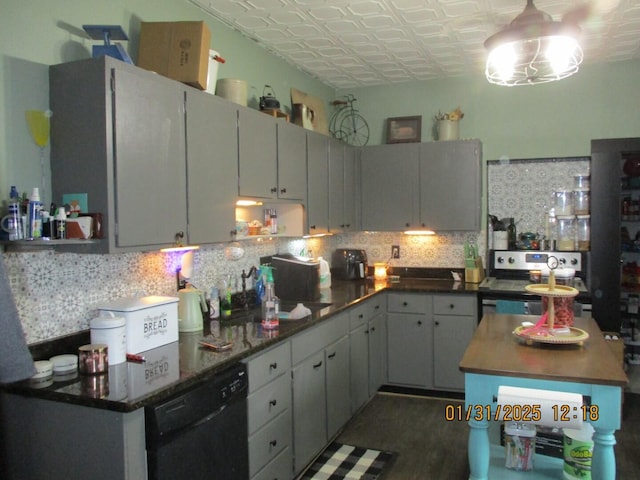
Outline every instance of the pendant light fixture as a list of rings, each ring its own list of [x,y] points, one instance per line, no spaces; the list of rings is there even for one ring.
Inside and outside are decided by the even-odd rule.
[[[487,39],[484,44],[489,52],[485,71],[488,82],[505,86],[534,85],[563,79],[576,73],[583,58],[583,52],[577,40],[581,30],[576,23],[563,20],[559,22],[554,21],[550,15],[537,9],[532,0],[528,0],[525,9],[505,28]]]

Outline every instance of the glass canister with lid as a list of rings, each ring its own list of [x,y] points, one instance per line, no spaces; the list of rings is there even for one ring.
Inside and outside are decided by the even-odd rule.
[[[590,215],[577,215],[576,225],[577,249],[580,251],[590,251]]]
[[[576,239],[575,230],[575,217],[572,215],[559,215],[556,217],[557,221],[557,249],[560,251],[571,251],[575,250],[575,243]]]
[[[566,216],[574,214],[574,194],[573,190],[558,190],[553,193],[555,212],[557,216]]]
[[[574,190],[573,194],[574,202],[574,211],[575,215],[588,215],[590,212],[590,189],[586,188],[579,188]]]

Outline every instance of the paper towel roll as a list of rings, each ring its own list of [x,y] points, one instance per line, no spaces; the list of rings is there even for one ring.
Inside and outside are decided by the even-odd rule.
[[[507,386],[500,386],[498,390],[497,409],[500,414],[499,419],[503,421],[529,422],[543,426],[580,429],[583,422],[583,401],[582,394]]]

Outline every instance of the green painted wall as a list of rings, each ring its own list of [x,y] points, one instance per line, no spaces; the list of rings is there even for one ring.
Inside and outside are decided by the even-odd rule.
[[[640,61],[631,61],[597,65],[584,65],[576,75],[562,81],[538,86],[502,87],[489,84],[481,73],[475,76],[409,83],[391,86],[359,88],[342,91],[338,94],[352,93],[356,96],[358,108],[370,125],[372,144],[386,143],[386,118],[418,115],[422,116],[422,141],[432,141],[433,116],[439,111],[446,112],[460,106],[465,115],[460,125],[460,138],[478,138],[483,141],[484,159],[545,157],[590,155],[590,141],[597,138],[640,137]]]

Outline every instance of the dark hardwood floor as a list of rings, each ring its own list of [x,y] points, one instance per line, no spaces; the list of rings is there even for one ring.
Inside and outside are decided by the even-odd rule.
[[[469,475],[467,460],[467,441],[468,425],[463,422],[447,422],[444,417],[445,405],[460,401],[392,393],[380,393],[353,418],[336,440],[346,444],[392,451],[398,454],[385,480],[426,480],[430,479],[467,480]],[[640,394],[626,393],[624,403],[622,429],[616,433],[617,443],[615,447],[618,479],[640,478],[640,464],[638,460],[640,447]],[[562,478],[560,471],[558,478]]]

